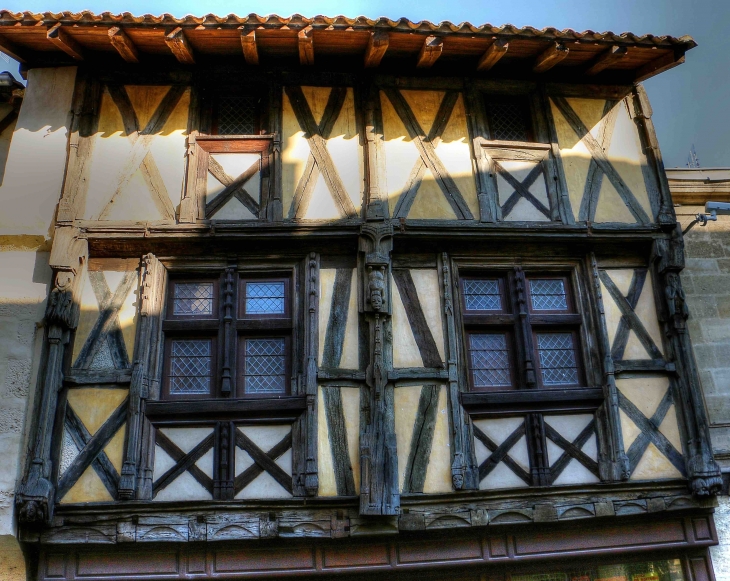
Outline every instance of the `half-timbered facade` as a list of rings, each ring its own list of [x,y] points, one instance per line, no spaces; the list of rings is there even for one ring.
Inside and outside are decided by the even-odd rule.
[[[27,63],[29,94],[54,90],[66,98],[68,138],[49,263],[55,275],[47,306],[28,456],[14,500],[31,579],[137,579],[387,575],[400,579],[458,574],[467,578],[700,581],[713,579],[707,549],[716,542],[711,506],[722,479],[712,454],[679,274],[684,265],[683,250],[642,80],[681,63],[692,39],[341,18],[163,18],[81,14],[1,14],[0,49]]]

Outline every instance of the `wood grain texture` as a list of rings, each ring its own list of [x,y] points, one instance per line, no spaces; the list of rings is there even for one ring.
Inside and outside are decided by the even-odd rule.
[[[85,56],[83,48],[79,44],[59,22],[48,28],[47,35],[47,39],[64,52],[78,61],[84,60]]]
[[[590,64],[584,74],[590,76],[594,76],[624,59],[628,55],[628,51],[627,47],[614,45],[597,56]]]
[[[543,73],[549,70],[565,59],[569,53],[569,49],[563,44],[559,42],[555,42],[537,57],[532,69],[534,73]]]
[[[406,465],[403,487],[403,493],[422,493],[424,486],[430,458],[437,417],[440,386],[436,385],[426,385],[421,390],[412,435],[410,449]]]
[[[314,43],[313,30],[311,26],[308,26],[297,33],[297,40],[299,55],[299,61],[301,66],[310,66],[314,64]]]
[[[182,28],[181,27],[177,27],[164,37],[165,43],[178,61],[180,63],[184,65],[191,65],[195,64],[195,59],[193,50]]]
[[[354,477],[348,449],[347,428],[345,421],[342,399],[341,388],[337,387],[322,387],[325,407],[325,413],[329,435],[329,441],[337,491],[337,496],[356,496],[358,492],[355,488]]]
[[[244,57],[245,60],[248,65],[259,65],[259,56],[256,38],[256,30],[249,30],[241,29],[241,44]]]
[[[123,59],[129,63],[139,63],[139,52],[136,46],[122,28],[115,26],[109,28],[108,33],[109,38],[112,45]]]
[[[364,68],[374,68],[378,67],[388,48],[389,44],[389,34],[385,31],[375,31],[370,33],[370,36],[364,58]]]
[[[477,65],[477,71],[484,72],[491,70],[503,56],[505,56],[509,48],[509,40],[502,38],[498,38],[493,42],[481,57]]]
[[[419,68],[430,68],[436,62],[443,52],[443,39],[435,36],[428,36],[425,39],[418,56],[416,67]]]

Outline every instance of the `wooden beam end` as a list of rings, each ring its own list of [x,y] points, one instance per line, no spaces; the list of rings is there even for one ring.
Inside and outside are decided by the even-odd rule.
[[[432,66],[441,55],[443,50],[443,38],[432,36],[427,36],[422,46],[418,57],[417,68],[428,68]]]
[[[548,71],[568,56],[570,50],[562,43],[556,42],[538,56],[533,67],[533,72],[538,73],[542,73]]]
[[[179,62],[182,64],[195,64],[194,54],[191,46],[181,27],[177,27],[165,36],[165,42]]]
[[[67,32],[61,23],[59,22],[47,29],[47,39],[57,46],[61,50],[77,60],[84,60],[84,52],[82,48]]]
[[[310,66],[314,64],[314,53],[313,30],[311,26],[308,26],[298,32],[298,45],[300,64],[304,66]]]
[[[590,63],[588,68],[585,72],[586,75],[593,76],[608,68],[625,57],[628,53],[627,47],[614,45],[607,50],[600,54]]]
[[[389,46],[389,34],[385,31],[376,31],[371,33],[364,59],[364,64],[365,68],[373,68],[378,67]]]
[[[245,61],[250,65],[259,65],[259,57],[256,39],[256,30],[250,30],[248,31],[241,29],[241,43]]]
[[[122,28],[114,26],[107,31],[112,45],[126,62],[133,63],[139,63],[139,56],[138,49]]]
[[[507,39],[502,38],[498,38],[489,47],[482,56],[479,61],[477,66],[477,70],[483,72],[490,70],[507,52],[509,48],[509,43]]]

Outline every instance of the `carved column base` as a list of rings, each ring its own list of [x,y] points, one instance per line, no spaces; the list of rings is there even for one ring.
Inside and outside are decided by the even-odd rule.
[[[599,462],[599,474],[601,481],[608,482],[616,482],[627,481],[630,476],[630,466],[628,457],[622,453],[616,461],[612,461],[608,460]]]
[[[137,478],[135,465],[131,462],[125,462],[123,466],[118,487],[118,500],[130,500],[134,499],[135,493],[135,486]]]
[[[695,496],[702,497],[715,495],[720,492],[723,484],[721,470],[714,460],[706,460],[702,455],[698,454],[691,458],[689,465],[689,482],[691,491]]]
[[[15,500],[17,508],[19,521],[26,525],[35,526],[52,522],[55,493],[54,487],[49,480],[40,475],[40,462],[34,460],[28,479],[20,487]]]

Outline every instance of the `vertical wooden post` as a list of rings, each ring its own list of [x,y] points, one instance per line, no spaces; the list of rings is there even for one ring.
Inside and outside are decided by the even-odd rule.
[[[32,459],[27,474],[16,494],[19,521],[30,525],[52,521],[54,507],[55,489],[52,481],[53,469],[53,435],[57,411],[58,393],[62,387],[65,352],[70,340],[71,332],[77,326],[79,314],[79,296],[81,285],[82,272],[88,257],[88,246],[85,239],[80,239],[78,230],[69,226],[56,229],[49,263],[54,272],[54,283],[48,299],[45,316],[46,333],[45,342],[45,367],[39,379],[40,403],[36,413],[35,438],[31,449]]]
[[[676,223],[670,239],[659,239],[654,242],[653,257],[654,283],[657,304],[660,305],[665,337],[665,347],[668,357],[673,356],[677,371],[677,382],[681,412],[688,438],[686,460],[687,472],[692,492],[698,496],[716,495],[722,487],[722,477],[720,469],[713,457],[709,428],[703,401],[699,374],[686,323],[689,313],[679,274],[684,267],[684,246],[680,223]]]
[[[269,167],[271,184],[270,189],[271,194],[267,206],[267,220],[275,222],[283,221],[283,193],[281,147],[283,120],[283,88],[280,83],[275,82],[271,84],[269,95],[269,115],[270,133],[274,135],[272,150],[272,162]]]
[[[150,254],[143,257],[140,272],[140,299],[138,332],[130,386],[127,426],[127,437],[122,470],[118,490],[119,500],[135,499],[142,438],[143,414],[144,401],[149,397],[150,389],[159,356],[160,328],[161,312],[164,299],[164,268],[154,255]]]
[[[606,320],[597,262],[595,254],[591,253],[591,274],[597,299],[599,324],[598,330],[600,352],[603,359],[605,411],[608,424],[610,448],[605,455],[603,451],[599,451],[599,469],[601,480],[615,482],[628,479],[630,475],[629,460],[625,452],[619,411],[618,390],[615,382],[614,367],[608,335]]]
[[[235,458],[235,432],[236,428],[233,422],[225,421],[217,422],[215,427],[214,484],[213,498],[216,500],[230,500],[234,498]]]
[[[480,222],[496,222],[499,216],[498,203],[498,194],[493,178],[494,172],[493,163],[483,151],[482,143],[488,136],[488,131],[484,103],[481,95],[476,88],[470,87],[464,92],[465,108],[466,108],[474,172],[476,177],[477,193],[480,211]]]
[[[365,215],[367,220],[381,220],[389,216],[387,198],[380,188],[386,183],[381,179],[381,175],[385,161],[382,149],[383,133],[382,113],[380,107],[379,92],[376,86],[371,84],[363,88],[364,122],[366,177],[366,195],[365,199],[366,207]]]

